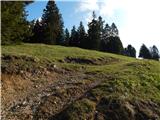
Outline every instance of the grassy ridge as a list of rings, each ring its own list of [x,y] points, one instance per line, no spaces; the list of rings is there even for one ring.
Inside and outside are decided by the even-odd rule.
[[[108,100],[108,99],[128,101],[151,101],[160,104],[160,62],[155,61],[151,60],[140,60],[124,56],[107,53],[100,52],[92,50],[86,50],[78,48],[72,47],[65,47],[59,46],[53,45],[55,46],[40,44],[21,44],[23,45],[9,46],[2,46],[2,54],[9,55],[15,55],[20,56],[22,55],[34,57],[40,60],[42,62],[47,60],[52,62],[56,64],[57,66],[62,68],[93,75],[93,78],[86,78],[88,79],[97,81],[102,80],[100,84],[88,92],[96,99],[99,100],[104,99]],[[92,101],[93,100],[89,98],[85,98],[72,104],[66,113],[70,120],[72,117],[73,119],[77,117],[79,112],[82,112],[83,119],[85,119],[85,114],[91,114],[95,109],[103,112],[102,108],[96,108],[96,103]],[[77,110],[75,112],[73,108]],[[146,113],[148,112],[146,109]]]
[[[54,45],[37,44],[21,44],[23,45],[7,46],[2,46],[2,53],[8,54],[25,55],[35,56],[42,59],[46,58],[50,60],[54,60],[63,59],[67,56],[76,57],[94,58],[105,57],[113,57],[125,60],[125,59],[128,60],[128,59],[132,60],[132,59],[127,57],[123,57],[120,55],[115,55],[113,54],[100,52],[92,50],[86,50],[74,47],[64,47],[56,45],[52,46]]]
[[[89,73],[104,74],[111,74],[115,80],[110,84],[113,84],[118,89],[120,89],[122,95],[123,94],[125,93],[128,97],[129,98],[134,97],[147,98],[154,99],[160,101],[160,63],[156,61],[140,60],[136,60],[138,59],[113,54],[94,51],[81,49],[80,48],[70,47],[55,46],[40,44],[22,44],[24,45],[8,46],[2,46],[2,54],[15,55],[23,55],[35,57],[41,60],[48,60],[53,61],[63,68],[78,70],[82,67],[86,70],[84,71]],[[112,63],[103,64],[103,59],[102,60],[102,65],[95,65],[79,64],[66,62],[63,60],[67,57],[80,58],[90,59],[94,59],[97,60],[98,58],[107,58],[113,60],[115,59],[119,61]],[[107,80],[102,86],[105,88],[104,86],[109,86],[109,84]],[[61,60],[63,62],[58,62]]]

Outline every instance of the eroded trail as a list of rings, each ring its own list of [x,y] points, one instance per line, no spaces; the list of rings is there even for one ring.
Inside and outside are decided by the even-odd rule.
[[[24,94],[19,91],[19,95],[16,95],[15,99],[14,98],[14,94],[16,94],[15,90],[11,96],[6,96],[8,95],[4,93],[6,98],[3,99],[11,98],[15,100],[12,100],[8,100],[8,104],[7,102],[2,100],[3,106],[4,104],[2,111],[2,118],[21,120],[24,119],[47,119],[57,114],[62,111],[70,104],[80,98],[86,95],[84,94],[101,83],[101,79],[99,79],[99,81],[92,79],[94,75],[83,74],[85,73],[68,72],[64,71],[56,73],[53,71],[49,73],[46,79],[43,75],[44,82],[47,78],[49,83],[43,82],[39,83],[34,81],[32,84],[33,78],[30,84],[30,86],[25,86],[27,91],[26,92],[24,96]],[[29,79],[30,78],[25,78],[21,81],[25,81]],[[40,76],[38,76],[36,79],[40,78]],[[52,74],[50,77],[49,76],[48,78],[49,74]],[[56,76],[57,77],[53,77],[53,74]],[[2,90],[2,95],[3,93],[3,88]]]
[[[160,118],[160,106],[159,102],[152,100],[145,96],[145,94],[152,96],[149,98],[152,98],[160,94],[155,92],[151,92],[143,85],[150,85],[154,86],[154,90],[158,91],[159,87],[154,85],[154,81],[151,81],[156,74],[148,74],[151,68],[149,63],[145,64],[140,62],[135,62],[125,61],[121,63],[119,60],[113,60],[113,58],[109,58],[89,59],[79,59],[70,57],[59,63],[57,65],[52,61],[47,60],[43,61],[30,57],[24,56],[14,56],[4,55],[2,59],[2,120],[65,120],[105,120],[103,119],[111,120],[109,119],[118,120],[142,120],[147,119],[155,120]],[[145,78],[150,83],[144,82]],[[136,70],[138,69],[143,69],[140,71]],[[143,92],[143,98],[141,96]],[[145,74],[143,73],[145,70]]]

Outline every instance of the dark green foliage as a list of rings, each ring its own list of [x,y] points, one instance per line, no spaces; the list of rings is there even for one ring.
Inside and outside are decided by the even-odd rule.
[[[45,10],[44,8],[44,12],[42,17],[42,21],[44,29],[44,43],[49,44],[58,44],[62,43],[63,39],[64,39],[63,26],[63,22],[60,12],[59,14],[59,10],[56,5],[55,1],[48,1],[46,8]]]
[[[151,53],[152,59],[157,60],[159,60],[160,57],[158,48],[154,45],[153,44],[153,48],[152,46],[150,51]]]
[[[67,28],[65,30],[65,38],[64,45],[68,46],[69,45],[70,35],[70,34]]]
[[[86,43],[88,46],[87,47],[88,49],[92,49],[99,50],[100,40],[100,29],[99,22],[100,21],[96,20],[96,16],[94,11],[92,17],[93,15],[93,17],[92,21],[88,24],[88,38]]]
[[[135,48],[131,45],[128,45],[127,48],[124,49],[124,55],[132,57],[136,57],[136,52]]]
[[[100,32],[100,40],[102,40],[102,35],[103,37],[104,30],[103,26],[105,21],[104,22],[101,16],[99,16],[98,19]]]
[[[119,33],[117,27],[114,22],[113,24],[112,22],[111,29],[112,29],[112,33],[114,33],[113,36],[115,35],[116,37]]]
[[[32,30],[34,34],[32,37],[30,42],[33,43],[44,43],[44,36],[43,32],[44,34],[44,29],[45,29],[42,21],[37,20],[35,24],[34,25],[33,30]]]
[[[2,44],[16,44],[22,42],[22,41],[27,39],[31,34],[29,26],[29,24],[26,20],[26,15],[25,6],[29,4],[23,1],[2,1],[1,4],[1,17],[2,37],[1,35]]]
[[[69,43],[70,46],[79,46],[79,42],[80,44],[78,37],[79,39],[78,33],[75,26],[74,25],[71,31],[71,35]]]
[[[33,21],[27,22],[27,23],[29,27],[28,32],[27,34],[27,31],[25,35],[24,33],[25,40],[24,38],[23,42],[30,42],[28,43],[32,42],[32,39],[34,35],[33,30],[35,24],[35,20],[31,20]]]
[[[145,59],[151,59],[152,57],[150,52],[148,48],[143,44],[140,49],[139,56],[140,57],[144,58]]]
[[[82,21],[81,21],[77,31],[78,33],[79,47],[84,48],[86,48],[86,37],[87,37],[84,26],[83,25]]]
[[[31,0],[29,1],[24,1],[24,4],[27,5],[28,5],[34,2],[35,1]]]
[[[110,27],[107,23],[103,29],[101,36],[100,50],[102,51],[108,51],[109,52],[110,50],[109,51],[106,49],[108,49],[107,46],[108,42],[109,44],[110,37],[119,37],[118,32],[118,30],[115,24],[113,22],[111,26]],[[117,46],[119,46],[118,44]],[[121,42],[120,43],[121,45]]]
[[[117,54],[122,54],[123,52],[123,46],[121,41],[119,37],[115,37],[111,36],[107,38],[105,45],[105,49],[102,51],[105,51]]]

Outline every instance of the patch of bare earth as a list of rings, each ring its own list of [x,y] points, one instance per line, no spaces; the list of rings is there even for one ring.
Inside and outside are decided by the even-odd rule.
[[[66,57],[64,60],[64,62],[71,63],[83,64],[92,65],[102,65],[106,64],[104,65],[108,64],[115,63],[119,61],[120,60],[112,57],[106,57],[108,58],[102,57],[93,59],[92,57],[92,59],[84,58],[78,58],[70,57]]]
[[[96,99],[97,97],[91,95],[91,90],[97,87],[105,80],[112,80],[111,75],[103,75],[89,74],[84,71],[71,71],[59,68],[51,62],[46,62],[45,65],[39,64],[39,60],[34,58],[21,56],[23,57],[11,56],[3,55],[2,60],[2,74],[1,78],[2,88],[2,120],[50,120],[70,120],[70,111],[72,111],[73,115],[77,115],[75,120],[83,120],[82,117],[83,115],[84,120],[143,120],[156,120],[160,119],[160,110],[159,112],[160,105],[150,101],[143,102],[143,101],[124,101],[117,98],[111,98],[104,96],[100,98]],[[84,114],[80,111],[73,110],[73,106],[76,102],[80,103],[86,99],[92,103],[88,105],[93,107],[94,109]],[[99,59],[99,61],[95,60],[89,60],[70,58],[66,58],[65,62],[71,63],[75,62],[80,64],[101,65],[103,60]],[[106,60],[105,64],[109,63],[110,60]],[[85,109],[81,111],[86,111]]]

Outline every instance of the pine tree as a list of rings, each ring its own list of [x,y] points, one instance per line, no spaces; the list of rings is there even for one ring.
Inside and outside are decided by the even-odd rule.
[[[140,57],[144,58],[145,59],[151,59],[152,57],[150,52],[148,48],[143,44],[140,49],[139,56]]]
[[[79,42],[80,44],[78,37],[79,39],[78,35],[79,36],[75,26],[74,25],[71,31],[71,35],[69,43],[70,46],[79,46]]]
[[[88,24],[88,29],[89,27],[88,32],[88,37],[87,42],[86,45],[87,43],[87,48],[90,49],[92,49],[99,50],[100,44],[100,28],[98,20],[96,20],[96,16],[94,11],[92,17],[93,15],[93,17],[92,21]]]
[[[119,37],[115,37],[111,36],[107,38],[107,43],[105,47],[105,51],[117,54],[122,54],[123,52],[123,46],[121,41]]]
[[[104,39],[103,38],[104,28],[103,27],[105,20],[104,22],[101,16],[99,16],[98,19],[99,26],[100,32],[100,40]]]
[[[35,24],[35,20],[31,20],[33,21],[28,22],[29,27],[28,31],[29,32],[25,34],[25,40],[24,38],[23,42],[32,43],[33,43],[33,38],[34,34],[33,31]]]
[[[154,44],[152,48],[151,46],[151,52],[150,50],[152,58],[154,60],[159,60],[160,57],[158,48],[157,48]]]
[[[116,23],[112,23],[111,28],[111,33],[112,35],[110,36],[118,36],[119,33],[116,25],[114,24]]]
[[[108,24],[106,24],[103,30],[101,38],[100,47],[101,52],[102,51],[106,51],[106,44],[108,43],[107,39],[108,40],[107,38],[110,36],[111,28]]]
[[[26,39],[30,34],[29,24],[26,19],[27,13],[26,15],[25,7],[31,2],[17,1],[1,1],[1,25],[2,31],[1,40],[2,40],[1,44],[12,44],[19,43]]]
[[[104,36],[104,40],[105,39],[110,36],[111,36],[111,30],[112,28],[107,24],[106,23],[104,30],[104,34],[103,32]]]
[[[126,56],[135,57],[136,57],[136,52],[135,48],[131,45],[128,45],[127,48],[124,49],[124,53]]]
[[[36,23],[35,22],[32,32],[33,30],[33,35],[31,39],[31,43],[44,43],[45,42],[44,40],[44,36],[43,32],[44,34],[44,29],[45,29],[42,21],[37,20]]]
[[[79,43],[79,47],[84,48],[85,48],[86,44],[85,41],[86,43],[86,34],[85,29],[83,25],[82,21],[81,21],[77,31],[79,36],[78,38],[80,45]]]
[[[65,30],[65,41],[64,45],[68,46],[69,45],[70,35],[70,34],[67,28]]]
[[[45,43],[50,44],[58,44],[62,41],[63,41],[64,34],[63,29],[63,22],[60,12],[59,14],[59,10],[56,5],[55,1],[53,1],[49,0],[47,4],[46,9],[44,9],[44,12],[42,16],[42,21],[45,29],[44,30],[44,35]]]

